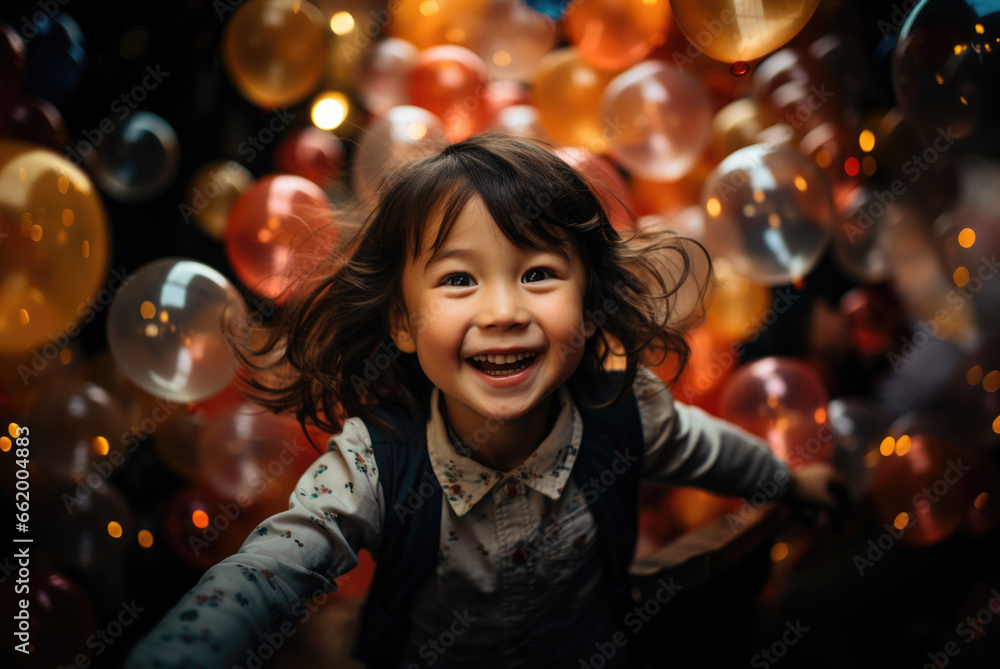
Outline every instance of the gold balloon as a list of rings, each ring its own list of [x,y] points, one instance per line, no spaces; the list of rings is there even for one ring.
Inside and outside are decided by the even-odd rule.
[[[542,58],[536,69],[532,87],[532,100],[540,115],[544,125],[553,138],[566,145],[584,147],[601,154],[607,150],[607,142],[601,134],[605,126],[600,115],[600,102],[603,91],[614,76],[614,72],[607,72],[596,69],[584,61],[575,48],[560,48],[552,51]]]
[[[737,150],[759,142],[758,136],[760,132],[776,123],[777,119],[771,109],[752,98],[746,97],[735,100],[716,112],[712,125],[711,147],[716,160],[720,161]]]
[[[771,302],[771,292],[767,287],[754,283],[736,271],[725,258],[715,257],[713,261],[714,285],[705,323],[707,330],[720,339],[728,341],[745,341],[751,338],[756,339],[767,326],[763,317]]]
[[[469,47],[476,42],[482,29],[481,18],[489,0],[398,0],[390,5],[392,14],[387,26],[387,33],[391,36],[406,40],[421,50],[441,44],[450,44]],[[390,16],[388,11],[382,9],[382,13],[373,13],[376,22],[381,22],[381,15]]]
[[[0,352],[23,352],[34,346],[51,342],[57,346],[79,333],[78,320],[88,322],[110,303],[113,293],[106,289],[107,299],[91,300],[104,281],[108,268],[108,227],[99,194],[84,172],[54,152],[21,142],[0,139]]]
[[[230,77],[237,88],[247,99],[262,108],[270,109],[300,101],[316,89],[322,78],[326,61],[327,34],[329,30],[322,15],[316,7],[303,0],[250,0],[238,8],[228,20],[223,37],[223,60]]]
[[[782,46],[798,33],[808,21],[819,4],[819,0],[762,0],[747,7],[737,0],[671,0],[670,4],[677,23],[689,40],[709,56],[724,62],[748,61],[759,58]]]
[[[234,202],[254,181],[252,173],[236,161],[217,161],[204,164],[192,177],[187,195],[187,207],[182,209],[182,215],[187,223],[192,220],[205,234],[217,240],[224,239],[229,212]]]
[[[621,0],[583,0],[574,4],[566,12],[564,26],[568,38],[589,63],[600,69],[619,72],[640,62],[656,47],[664,43],[671,23],[669,3],[665,0],[643,0],[639,2],[628,2]]]

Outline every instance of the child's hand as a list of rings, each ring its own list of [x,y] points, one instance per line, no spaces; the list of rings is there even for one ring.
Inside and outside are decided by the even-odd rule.
[[[805,466],[794,474],[790,492],[786,501],[793,507],[797,514],[809,520],[814,519],[818,513],[825,513],[835,531],[839,532],[844,519],[852,517],[853,512],[848,491],[841,477],[831,465],[824,463],[818,463]]]

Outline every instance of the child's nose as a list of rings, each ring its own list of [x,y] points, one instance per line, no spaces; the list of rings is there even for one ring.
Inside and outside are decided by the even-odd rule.
[[[484,302],[477,321],[478,326],[484,328],[491,327],[505,329],[527,325],[531,317],[516,287],[498,285],[484,292]]]

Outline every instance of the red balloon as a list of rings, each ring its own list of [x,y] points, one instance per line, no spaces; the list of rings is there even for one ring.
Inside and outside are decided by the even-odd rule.
[[[815,462],[830,462],[834,453],[833,433],[830,427],[827,412],[828,394],[817,372],[807,364],[790,358],[769,357],[738,367],[726,381],[720,397],[720,416],[765,439],[775,455],[787,463],[794,470]]]
[[[320,186],[326,186],[337,177],[344,165],[345,153],[342,141],[330,132],[310,126],[294,131],[284,138],[276,150],[275,163],[276,170],[304,177]]]
[[[239,196],[229,214],[225,241],[227,257],[243,283],[259,294],[277,300],[284,290],[307,271],[317,256],[329,251],[337,237],[330,201],[319,186],[303,177],[292,175],[273,175],[261,179]]]
[[[163,520],[169,545],[176,555],[186,563],[197,568],[206,569],[214,565],[224,558],[234,554],[254,529],[268,514],[259,509],[244,507],[232,501],[223,499],[200,487],[193,487],[181,491],[172,498],[164,510]]]
[[[628,184],[611,162],[605,158],[578,147],[565,147],[557,149],[556,154],[597,185],[597,193],[609,215],[613,227],[620,231],[633,229],[634,225],[630,213],[633,207],[633,201]]]
[[[418,56],[409,75],[408,88],[411,103],[431,112],[443,120],[447,129],[448,140],[454,142],[460,141],[484,129],[489,122],[493,111],[489,102],[489,70],[480,57],[468,48],[451,45],[439,45],[427,49]]]

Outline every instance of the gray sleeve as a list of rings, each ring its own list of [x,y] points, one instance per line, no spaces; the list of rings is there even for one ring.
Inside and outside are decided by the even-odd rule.
[[[207,571],[197,583],[132,651],[125,666],[129,669],[151,669],[155,667],[214,667],[251,666],[268,657],[294,633],[298,618],[311,612],[307,605],[317,596],[337,590],[334,580],[357,566],[359,548],[364,547],[377,554],[384,507],[367,429],[359,419],[348,419],[342,433],[330,440],[329,451],[320,456],[301,477],[290,497],[288,510],[265,519],[248,537],[236,555],[230,556]]]
[[[780,499],[786,495],[791,483],[791,474],[787,466],[772,454],[764,441],[739,427],[709,414],[697,407],[676,402],[664,384],[650,370],[640,370],[633,388],[637,397],[644,439],[643,477],[653,481],[675,485],[690,485],[728,496],[747,496],[763,490],[769,498]]]

